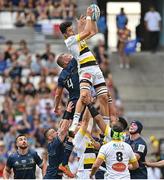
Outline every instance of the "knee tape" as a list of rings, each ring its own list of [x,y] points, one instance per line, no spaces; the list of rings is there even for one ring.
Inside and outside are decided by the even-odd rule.
[[[103,94],[107,94],[108,92],[107,87],[104,87],[100,88],[97,92],[96,90],[96,95],[99,96]]]

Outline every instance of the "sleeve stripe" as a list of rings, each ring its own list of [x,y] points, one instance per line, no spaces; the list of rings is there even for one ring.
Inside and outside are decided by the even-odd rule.
[[[105,156],[103,154],[99,154],[98,157],[99,158],[103,160],[105,160]]]
[[[107,125],[105,131],[104,135],[107,136],[109,131],[109,125]]]
[[[79,43],[80,39],[80,35],[78,33],[76,36],[76,39]]]
[[[128,161],[131,163],[137,162],[137,159],[135,158],[131,159]]]
[[[79,131],[84,137],[86,133],[82,128],[81,129],[80,127]]]

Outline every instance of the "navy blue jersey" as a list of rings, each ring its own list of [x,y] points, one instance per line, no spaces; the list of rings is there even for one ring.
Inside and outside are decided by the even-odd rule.
[[[59,76],[58,81],[58,86],[64,88],[66,88],[69,93],[69,97],[70,101],[74,100],[79,98],[80,94],[79,79],[78,71],[77,66],[77,61],[73,58],[66,68],[62,70]]]
[[[145,158],[147,153],[147,146],[145,141],[140,137],[139,138],[135,140],[131,140],[130,137],[126,137],[128,138],[124,141],[126,142],[131,146],[135,154],[136,153],[140,155],[140,159],[138,160],[139,166],[139,168],[135,170],[130,171],[131,180],[132,179],[147,179],[147,170],[144,164],[142,163],[145,162]]]
[[[63,159],[64,151],[64,145],[62,141],[60,140],[58,136],[50,143],[49,143],[47,148],[48,150],[48,165],[44,179],[58,179],[58,175],[59,171],[58,168],[61,163]]]
[[[33,150],[29,150],[27,154],[23,155],[22,155],[17,152],[15,153],[10,155],[7,161],[7,166],[12,169],[13,167],[14,177],[16,179],[33,179],[37,178],[35,176],[36,166],[37,164],[40,168],[42,165],[42,161],[40,157],[38,156],[37,152]]]

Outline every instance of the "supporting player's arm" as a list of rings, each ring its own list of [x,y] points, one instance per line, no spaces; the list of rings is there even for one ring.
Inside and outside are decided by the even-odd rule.
[[[144,164],[149,167],[158,167],[159,168],[164,167],[164,160],[160,160],[162,161],[154,162],[145,162]]]
[[[104,160],[102,158],[98,157],[97,158],[95,162],[92,167],[90,176],[91,180],[95,174],[103,162]]]
[[[3,171],[3,178],[5,179],[9,179],[11,174],[11,168],[10,168],[6,165]]]
[[[129,166],[128,164],[128,169],[130,170],[134,170],[138,168],[139,166],[138,161],[133,161],[135,162],[130,162]]]
[[[93,137],[91,136],[90,135],[90,139],[92,143],[92,144],[96,150],[99,150],[101,145],[100,144],[99,142],[95,141]]]
[[[67,113],[67,116],[68,114],[67,119],[64,119],[60,128],[58,135],[59,139],[63,142],[68,132],[68,129],[70,125],[70,123],[69,118],[70,120],[69,115],[71,112],[73,107],[73,103],[71,102],[70,101],[67,107],[67,111],[66,109]]]
[[[128,154],[129,156],[129,160],[128,169],[130,170],[134,170],[138,168],[139,167],[138,160],[135,154],[130,146],[129,145],[129,150]]]
[[[97,124],[103,133],[105,133],[107,126],[104,121],[102,117],[98,112],[96,108],[91,104],[91,103],[87,105],[90,112],[94,120]]]
[[[60,102],[62,96],[63,90],[63,88],[58,86],[56,90],[55,99],[55,105],[54,112],[57,113],[58,113],[58,110]]]

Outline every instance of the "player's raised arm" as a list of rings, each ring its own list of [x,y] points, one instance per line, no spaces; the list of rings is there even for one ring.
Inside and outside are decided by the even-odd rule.
[[[164,160],[160,160],[162,161],[154,162],[145,162],[144,164],[149,167],[158,167],[159,168],[164,167]]]
[[[67,119],[63,119],[63,122],[59,131],[58,136],[62,142],[63,142],[68,132],[68,129],[70,125],[69,117],[69,113],[70,114],[73,107],[74,106],[72,102],[69,102],[68,107],[67,105],[67,110],[66,110],[68,114],[67,118],[68,117]]]
[[[79,34],[84,31],[84,30],[86,23],[86,16],[82,15],[81,15],[79,19],[77,19],[77,26],[78,32]],[[91,38],[93,36],[98,33],[98,31],[97,22],[92,20],[91,23],[90,35],[86,38],[88,39]]]
[[[83,31],[79,33],[80,40],[83,40],[88,38],[91,34],[92,26],[92,22],[91,17],[93,13],[93,9],[90,7],[88,7],[86,13],[86,24]]]

